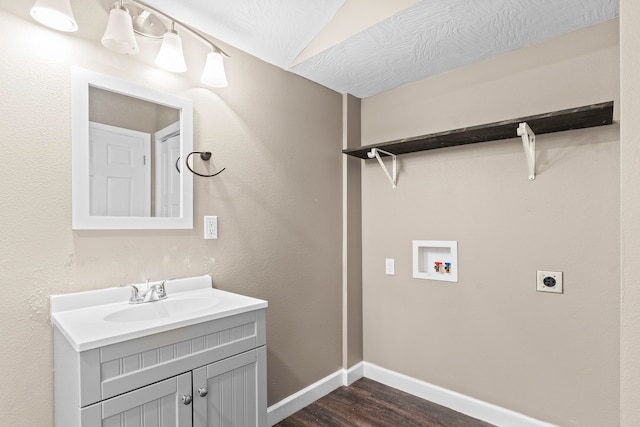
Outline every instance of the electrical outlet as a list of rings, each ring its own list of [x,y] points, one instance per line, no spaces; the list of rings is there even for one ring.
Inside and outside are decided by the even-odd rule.
[[[563,272],[547,271],[537,271],[537,279],[536,290],[539,292],[563,293]]]
[[[204,239],[218,239],[218,225],[217,216],[204,216]]]
[[[395,275],[395,260],[393,259],[386,259],[385,262],[385,274],[388,275]]]

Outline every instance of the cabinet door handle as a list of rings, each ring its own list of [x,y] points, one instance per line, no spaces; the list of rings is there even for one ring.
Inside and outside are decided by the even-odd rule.
[[[199,388],[198,391],[200,397],[204,397],[207,396],[208,392],[207,388]]]
[[[182,401],[184,405],[189,405],[192,401],[192,396],[190,395],[183,395],[182,397]]]

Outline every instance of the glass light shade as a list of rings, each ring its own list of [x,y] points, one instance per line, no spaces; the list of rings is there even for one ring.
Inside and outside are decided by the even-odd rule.
[[[201,82],[206,85],[213,87],[225,87],[229,85],[226,77],[224,66],[223,57],[220,52],[209,52],[206,61],[201,78]]]
[[[77,31],[78,27],[73,14],[70,3],[70,0],[36,0],[36,1],[30,12],[31,16],[40,23],[46,26],[60,31],[69,32]]]
[[[187,71],[187,66],[184,57],[182,47],[182,40],[178,34],[174,31],[170,29],[163,37],[161,48],[155,61],[158,66],[168,71],[179,73]]]
[[[132,24],[132,18],[126,9],[117,7],[112,9],[109,14],[109,18],[105,32],[101,40],[102,44],[109,49],[122,54],[126,54],[135,55],[140,51],[136,41]]]

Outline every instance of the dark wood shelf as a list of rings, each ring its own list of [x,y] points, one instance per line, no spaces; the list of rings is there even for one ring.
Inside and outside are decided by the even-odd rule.
[[[509,120],[420,136],[343,150],[343,153],[363,159],[368,159],[367,153],[373,148],[378,148],[397,155],[427,150],[513,138],[518,138],[517,132],[518,124],[525,121],[536,135],[554,132],[608,125],[613,124],[613,101],[602,103]]]

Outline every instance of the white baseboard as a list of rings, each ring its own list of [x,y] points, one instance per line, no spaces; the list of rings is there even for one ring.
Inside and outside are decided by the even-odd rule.
[[[342,369],[324,378],[275,404],[268,408],[268,425],[272,426],[341,386],[351,384],[361,378],[365,377],[408,393],[500,427],[554,427],[554,425],[540,421],[516,412],[452,391],[378,366],[367,362],[361,362],[348,370]]]
[[[339,370],[290,396],[273,405],[268,408],[268,425],[272,426],[329,393],[343,385],[343,370]]]
[[[419,397],[497,426],[508,427],[514,426],[521,427],[553,427],[553,425],[495,405],[407,376],[378,366],[365,361],[364,366],[364,376],[381,383]]]
[[[365,362],[361,362],[346,370],[342,369],[343,375],[343,385],[348,386],[352,384],[356,381],[364,377],[364,370]]]

